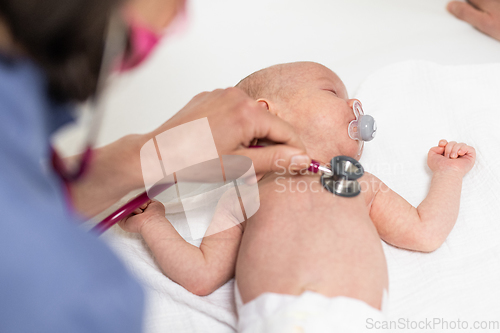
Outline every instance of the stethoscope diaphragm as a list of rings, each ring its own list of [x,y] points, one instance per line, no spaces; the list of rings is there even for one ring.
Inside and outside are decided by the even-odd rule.
[[[364,170],[361,164],[353,158],[346,156],[336,156],[331,161],[331,166],[332,174],[330,175],[324,173],[321,177],[321,183],[323,187],[333,194],[344,197],[355,197],[362,191],[359,183],[357,180],[364,174]]]

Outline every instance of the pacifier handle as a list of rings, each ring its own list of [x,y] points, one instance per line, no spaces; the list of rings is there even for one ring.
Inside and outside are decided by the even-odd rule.
[[[356,117],[357,120],[359,117],[364,115],[364,113],[361,102],[358,100],[354,100],[352,108],[354,113]]]

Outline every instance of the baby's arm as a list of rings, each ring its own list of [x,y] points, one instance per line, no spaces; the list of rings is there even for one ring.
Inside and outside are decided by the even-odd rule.
[[[462,143],[450,142],[441,139],[438,147],[434,147],[430,149],[427,162],[433,173],[430,190],[427,196],[416,209],[400,196],[389,188],[376,177],[369,175],[376,189],[370,212],[370,216],[375,225],[380,236],[383,240],[395,246],[407,249],[425,252],[432,252],[441,246],[451,231],[458,217],[463,176],[473,167],[475,160],[475,149]]]
[[[183,239],[165,217],[165,210],[164,205],[156,201],[151,201],[138,209],[130,216],[119,223],[122,228],[127,231],[141,234],[151,250],[164,274],[177,283],[196,295],[203,296],[210,294],[234,276],[234,272],[237,254],[242,234],[242,228],[231,213],[222,206],[218,207],[208,231],[199,248],[190,244]]]

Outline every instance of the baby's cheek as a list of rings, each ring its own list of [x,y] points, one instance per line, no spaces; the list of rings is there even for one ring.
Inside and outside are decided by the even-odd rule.
[[[350,137],[347,137],[346,141],[345,139],[344,145],[345,149],[343,149],[342,154],[356,159],[359,159],[361,155],[362,151],[360,153],[359,150],[360,146],[359,145],[359,141],[351,139]]]

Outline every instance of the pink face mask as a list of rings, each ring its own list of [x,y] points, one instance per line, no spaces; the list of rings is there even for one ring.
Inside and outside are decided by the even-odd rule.
[[[151,54],[164,36],[176,33],[184,29],[187,24],[186,7],[186,1],[182,1],[181,8],[174,19],[162,33],[157,33],[144,25],[133,19],[128,19],[127,22],[129,30],[127,55],[123,58],[118,67],[119,72],[127,71],[135,68],[144,62]]]
[[[161,38],[161,36],[147,28],[135,23],[129,24],[129,42],[127,56],[123,58],[119,67],[119,71],[128,71],[140,65],[143,61],[147,59],[159,42]]]

